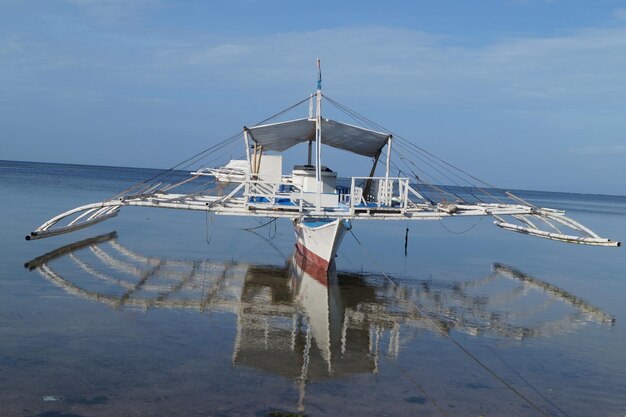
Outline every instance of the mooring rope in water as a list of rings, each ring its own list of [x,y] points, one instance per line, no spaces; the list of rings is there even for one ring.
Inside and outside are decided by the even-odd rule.
[[[271,241],[272,240],[277,236],[277,222],[275,221],[272,223],[271,223],[268,229],[268,237]],[[272,224],[273,226],[273,232],[272,229]]]
[[[409,229],[410,228],[406,227],[405,235],[404,248],[404,252],[405,258],[407,257],[408,253],[408,243]]]
[[[525,378],[496,352],[492,347],[488,347],[491,351],[494,356],[495,356],[521,380],[525,384],[538,395],[560,412],[567,417],[571,417],[568,413],[548,398],[533,385]]]
[[[201,291],[201,299],[205,301],[205,287],[207,275],[207,273],[209,258],[205,258],[204,264],[204,268],[202,280]],[[204,312],[204,306],[205,305],[201,304],[201,311]]]
[[[538,412],[545,417],[553,417],[543,410],[526,396],[506,381],[490,368],[482,361],[459,342],[449,333],[442,333],[442,335],[493,377],[495,379],[520,398]],[[366,249],[354,233],[352,229],[348,229],[361,248],[363,252],[378,269],[380,272],[396,290],[400,290],[400,288],[391,277],[387,274]],[[406,300],[414,306],[421,316],[437,324],[434,319],[427,315],[419,305],[412,301]],[[568,417],[569,417],[566,413],[562,413]],[[561,410],[557,407],[560,412]]]
[[[288,256],[286,256],[278,246],[272,242],[272,239],[268,238],[267,238],[254,230],[251,230],[241,229],[252,234],[258,237],[263,240],[283,258],[285,262],[288,260]]]
[[[209,218],[210,216],[211,226],[213,225],[213,221],[212,212],[208,210],[206,211],[205,224],[205,238],[207,245],[210,245],[212,238],[212,233],[209,233]]]
[[[274,222],[279,218],[275,217],[273,218],[267,222],[257,226],[248,228],[240,228],[240,230],[250,231],[258,229],[266,226],[269,225]]]
[[[448,417],[449,415],[439,404],[435,399],[431,397],[422,385],[418,383],[415,379],[407,370],[403,368],[398,364],[394,363],[400,371],[424,396],[427,400],[431,401],[434,406],[439,412],[443,417]]]

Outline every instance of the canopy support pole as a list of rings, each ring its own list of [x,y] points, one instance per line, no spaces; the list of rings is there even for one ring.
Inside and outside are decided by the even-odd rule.
[[[321,157],[321,69],[320,58],[317,59],[318,74],[318,78],[316,96],[316,178],[317,186],[316,211],[321,211],[321,162],[322,164]]]
[[[263,152],[263,147],[264,146],[260,145],[257,147],[258,151],[258,156],[256,160],[256,173],[258,177],[258,175],[260,171],[261,160]]]
[[[311,165],[312,161],[312,141],[308,141],[308,153],[307,164],[310,165]]]
[[[377,165],[381,152],[381,150],[379,150],[374,157],[374,161],[370,173],[366,182],[365,188],[363,193],[363,197],[367,199],[367,196],[370,194],[372,186],[372,178],[375,174],[376,169]]]
[[[387,141],[387,146],[386,165],[386,170],[385,179],[388,180],[390,171],[390,159],[391,155],[392,137],[390,134]]]
[[[390,171],[390,164],[392,141],[392,137],[393,136],[389,135],[387,141],[386,165],[384,186],[383,189],[383,204],[387,205],[391,205],[392,201],[393,190],[393,186],[390,187],[389,177]],[[379,196],[381,195],[379,191]]]
[[[256,174],[255,170],[256,168],[257,150],[257,144],[256,141],[253,145],[253,152],[251,168],[251,174],[254,175]]]
[[[246,157],[248,164],[250,172],[252,172],[251,161],[250,156],[250,152],[249,133],[247,127],[244,127],[244,139],[246,151]]]

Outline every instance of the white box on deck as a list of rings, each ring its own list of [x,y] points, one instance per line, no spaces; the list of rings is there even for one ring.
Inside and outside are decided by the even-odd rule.
[[[338,207],[339,203],[339,198],[338,194],[334,193],[325,193],[320,195],[320,202],[322,208],[333,208]],[[303,202],[308,206],[316,206],[317,202],[317,193],[303,193]]]
[[[292,171],[293,183],[302,189],[303,192],[308,193],[316,193],[317,191],[316,171],[314,166],[310,165],[296,165]],[[322,166],[321,174],[322,186],[321,193],[336,193],[336,181],[337,173],[332,171],[326,167]]]
[[[271,182],[280,183],[282,175],[282,155],[263,155],[261,158],[258,176],[259,180],[264,181]]]

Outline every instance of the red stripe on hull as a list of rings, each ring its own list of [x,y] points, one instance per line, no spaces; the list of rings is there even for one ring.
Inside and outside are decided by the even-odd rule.
[[[330,263],[306,248],[301,243],[297,242],[296,245],[296,261],[299,267],[303,269],[305,272],[313,277],[322,284],[327,285],[327,275]]]

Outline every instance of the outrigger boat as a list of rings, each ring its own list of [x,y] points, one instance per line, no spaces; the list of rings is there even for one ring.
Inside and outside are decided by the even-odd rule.
[[[213,171],[215,179],[207,183],[207,171],[193,171],[191,177],[170,181],[182,163],[108,200],[78,207],[55,216],[25,237],[28,241],[79,230],[116,216],[122,207],[133,206],[205,211],[219,215],[291,219],[295,230],[297,251],[302,257],[326,271],[333,262],[342,239],[355,221],[366,220],[406,221],[485,216],[493,216],[495,225],[505,230],[568,243],[603,246],[620,246],[620,242],[603,238],[585,226],[566,216],[563,211],[538,207],[506,191],[500,190],[455,167],[400,136],[396,135],[322,94],[321,73],[318,59],[318,79],[316,92],[288,109],[309,101],[308,117],[273,123],[267,122],[244,128],[242,135],[234,136],[183,162],[191,164],[244,136],[247,169],[239,170],[238,177],[225,188],[218,186],[224,170]],[[373,164],[369,176],[352,178],[344,185],[338,182],[336,173],[322,164],[322,144],[373,159]],[[307,164],[294,166],[290,174],[284,175],[282,171],[282,152],[301,144],[307,144]],[[324,118],[321,111],[323,99],[361,124],[370,126],[358,126]],[[448,187],[427,180],[429,167],[457,187]],[[392,158],[392,144],[400,149],[399,161],[410,176],[401,176],[402,171]],[[380,156],[385,158],[384,175],[375,176]],[[192,182],[200,185],[192,191],[173,193],[172,189],[189,187]],[[397,177],[391,176],[392,165],[400,171]],[[420,163],[410,160],[413,155]]]

